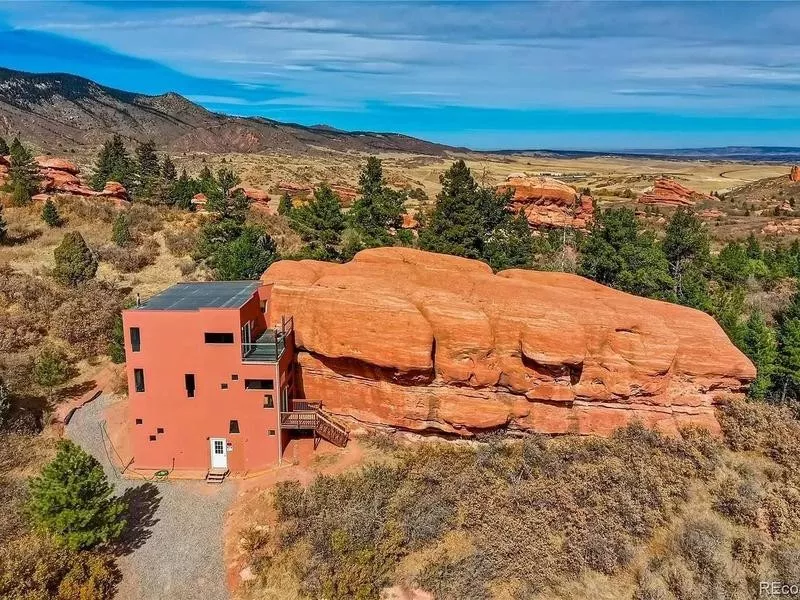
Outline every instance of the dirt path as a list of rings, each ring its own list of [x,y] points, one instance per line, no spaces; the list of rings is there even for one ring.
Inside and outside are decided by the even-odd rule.
[[[132,506],[129,530],[125,540],[125,552],[118,561],[123,577],[116,598],[120,600],[226,600],[230,597],[225,585],[225,570],[223,562],[223,522],[225,513],[236,495],[237,482],[229,481],[221,486],[209,486],[205,482],[189,481],[147,482],[121,479],[109,459],[101,431],[101,424],[105,419],[107,410],[114,402],[109,396],[102,395],[76,411],[66,429],[67,436],[100,461],[118,493],[127,499]]]

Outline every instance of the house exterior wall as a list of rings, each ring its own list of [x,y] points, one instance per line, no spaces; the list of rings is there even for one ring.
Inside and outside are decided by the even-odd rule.
[[[144,469],[165,469],[206,470],[210,467],[210,438],[225,438],[230,449],[226,455],[230,472],[244,472],[266,468],[278,462],[282,439],[279,426],[281,382],[286,380],[292,361],[293,339],[287,340],[287,348],[278,364],[243,362],[241,356],[241,326],[248,321],[254,322],[253,339],[265,329],[265,316],[261,311],[259,294],[255,295],[240,308],[185,310],[149,310],[145,307],[123,311],[129,395],[129,416],[135,468]],[[245,379],[271,379],[275,382],[273,391],[245,389]],[[205,332],[233,333],[233,344],[206,344]],[[140,351],[133,352],[130,333],[132,326],[140,329]],[[188,397],[185,381],[185,374],[195,374],[195,397]],[[136,392],[134,370],[143,369],[145,388],[144,392]],[[273,408],[265,408],[265,394],[273,394]],[[238,421],[239,433],[230,433],[231,420]]]

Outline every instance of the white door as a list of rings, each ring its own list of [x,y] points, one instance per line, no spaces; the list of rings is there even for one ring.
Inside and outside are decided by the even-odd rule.
[[[227,464],[226,438],[210,438],[211,462],[211,469],[227,469],[228,462]]]

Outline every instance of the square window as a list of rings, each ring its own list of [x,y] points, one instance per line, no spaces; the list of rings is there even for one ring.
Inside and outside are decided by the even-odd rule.
[[[238,420],[230,420],[229,425],[229,433],[233,434],[237,434],[240,433],[239,427]]]
[[[274,403],[273,396],[270,394],[265,394],[263,407],[266,409],[270,409],[274,408]]]
[[[143,424],[143,420],[141,418],[137,418],[135,421],[136,425],[140,425]]]
[[[149,437],[149,441],[156,441],[156,435],[150,435]]]
[[[276,431],[272,429],[268,430],[268,435],[270,436],[274,436],[276,435]]]
[[[221,383],[221,389],[225,390],[228,389],[228,384],[226,383]]]
[[[233,381],[238,381],[239,377],[238,374],[233,374],[232,373],[231,378]]]
[[[164,432],[164,428],[159,427],[158,429],[157,427],[157,434],[163,434]]]
[[[224,454],[225,453],[225,449],[224,442],[221,440],[215,440],[214,443],[214,453],[218,455]]]

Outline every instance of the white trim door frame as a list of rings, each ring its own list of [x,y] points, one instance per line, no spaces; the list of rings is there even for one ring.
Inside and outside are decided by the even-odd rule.
[[[211,469],[218,469],[227,470],[228,466],[227,451],[227,440],[224,438],[210,438],[210,457]]]

